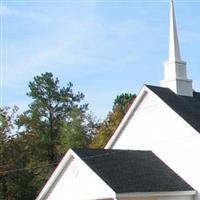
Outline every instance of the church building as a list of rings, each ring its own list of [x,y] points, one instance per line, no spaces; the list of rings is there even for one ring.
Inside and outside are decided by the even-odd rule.
[[[173,0],[170,0],[170,24],[169,47],[169,56],[168,61],[164,63],[164,79],[160,82],[160,86],[144,85],[114,134],[106,145],[104,149],[70,149],[66,154],[38,196],[36,200],[200,200],[200,93],[194,91],[192,85],[192,80],[187,77],[187,69],[186,62],[182,60],[179,45],[176,23]]]

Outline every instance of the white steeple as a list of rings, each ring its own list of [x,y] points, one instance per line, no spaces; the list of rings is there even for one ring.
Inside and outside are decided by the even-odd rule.
[[[176,26],[176,22],[174,9],[174,5],[173,0],[171,0],[170,3],[170,25],[169,46],[169,56],[168,61],[164,63],[164,80],[160,83],[162,87],[167,87],[169,88],[177,94],[180,95],[189,96],[193,96],[192,84],[192,80],[188,79],[187,77],[186,66],[186,62],[182,61],[181,58],[180,50],[179,46],[177,30]]]
[[[169,61],[181,61],[181,58],[179,46],[178,37],[177,33],[176,22],[174,10],[173,0],[171,0],[170,7],[170,28],[169,45]]]

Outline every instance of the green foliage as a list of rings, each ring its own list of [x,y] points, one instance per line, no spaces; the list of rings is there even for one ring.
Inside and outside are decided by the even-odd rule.
[[[59,162],[64,153],[70,148],[94,147],[104,147],[120,123],[125,113],[136,96],[129,94],[123,94],[117,97],[114,102],[113,111],[108,114],[105,120],[101,124],[97,123],[93,116],[88,111],[88,105],[83,103],[84,95],[79,92],[74,94],[72,82],[69,82],[66,87],[61,87],[58,78],[54,78],[52,73],[45,73],[38,76],[34,77],[33,81],[29,82],[29,90],[27,94],[32,100],[27,110],[22,115],[17,115],[17,106],[12,109],[8,108],[0,108],[0,200],[31,200],[35,198]]]
[[[90,123],[88,120],[87,115],[88,105],[79,103],[84,99],[84,95],[80,92],[74,93],[72,89],[73,85],[70,81],[66,87],[60,87],[58,78],[54,78],[52,73],[45,73],[40,76],[36,76],[32,82],[29,82],[29,92],[26,94],[33,100],[29,107],[29,109],[20,116],[17,122],[20,132],[20,138],[24,141],[24,147],[28,155],[27,167],[29,168],[29,172],[34,176],[30,183],[38,188],[41,188],[48,178],[53,169],[57,166],[58,162],[65,152],[71,147],[86,147],[90,139],[93,129],[91,126],[91,130],[87,129]]]
[[[0,181],[0,196],[5,199],[7,198],[9,190],[8,187],[7,181],[7,177],[5,171],[7,171],[12,165],[12,163],[9,158],[9,135],[11,134],[12,126],[12,119],[10,114],[9,116],[9,110],[11,110],[7,107],[8,108],[1,108],[0,111]],[[9,159],[9,162],[8,160]]]
[[[125,114],[136,97],[137,96],[130,93],[124,93],[122,94],[117,96],[115,100],[114,99],[113,112],[117,109],[117,107]]]
[[[105,120],[101,123],[99,125],[97,132],[92,141],[90,145],[91,148],[101,148],[105,147],[105,146],[119,125],[121,121],[126,113],[128,109],[136,97],[136,95],[134,95],[125,93],[116,97],[116,98],[114,101],[113,111],[108,114]]]
[[[69,125],[67,121],[70,117],[72,111],[76,109],[80,115],[84,115],[87,110],[87,104],[79,104],[82,99],[83,101],[84,95],[80,93],[75,94],[72,89],[73,86],[72,83],[68,83],[67,87],[60,87],[58,78],[54,78],[52,73],[46,73],[39,76],[34,77],[33,82],[29,82],[29,87],[30,91],[26,94],[33,99],[33,102],[29,105],[29,109],[22,115],[20,117],[19,121],[19,125],[25,127],[25,132],[28,132],[38,136],[39,141],[44,152],[46,152],[47,157],[50,163],[56,163],[61,156],[58,151],[58,149],[61,149],[62,143],[62,137],[66,138],[65,134],[69,128],[65,131],[64,127],[68,124]],[[66,151],[68,147],[66,147],[61,151]],[[85,136],[85,132],[81,135]],[[70,147],[70,145],[67,146]]]
[[[14,122],[16,113],[18,110],[19,109],[15,106],[12,110],[8,107],[6,107],[0,108],[0,142],[4,142],[7,141],[12,134],[12,130],[14,129]]]
[[[54,78],[52,73],[45,73],[38,76],[34,77],[33,81],[29,82],[29,91],[27,94],[32,100],[32,101],[27,110],[22,114],[16,117],[16,108],[12,111],[11,109],[7,108],[0,109],[0,154],[1,158],[0,171],[0,199],[2,198],[6,200],[30,200],[35,198],[42,187],[45,183],[63,155],[70,147],[87,147],[93,136],[96,129],[96,123],[91,114],[88,114],[88,105],[80,103],[84,99],[84,95],[80,92],[74,93],[72,89],[73,85],[69,82],[66,87],[60,87],[58,78]]]
[[[87,147],[96,131],[97,124],[94,120],[92,116],[88,114],[89,115],[87,115],[79,110],[81,109],[73,108],[69,114],[68,118],[64,125],[62,130],[62,134],[61,138],[62,138],[60,147],[59,151],[61,154],[64,153],[63,150],[70,148],[76,148]]]
[[[16,106],[12,110],[8,107],[0,109],[0,181],[0,195],[1,199],[10,200],[20,199],[23,197],[24,200],[31,199],[32,195],[32,191],[34,190],[34,187],[31,187],[31,190],[26,190],[27,184],[31,178],[31,174],[24,170],[15,170],[18,169],[24,169],[26,160],[25,154],[20,141],[13,135],[15,124],[17,108]]]

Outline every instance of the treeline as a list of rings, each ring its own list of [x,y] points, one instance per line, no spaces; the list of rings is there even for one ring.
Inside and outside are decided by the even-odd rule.
[[[106,144],[114,132],[131,104],[135,100],[135,95],[125,93],[116,97],[112,110],[101,123],[92,116],[88,108],[88,104],[82,103],[85,95],[80,92],[75,93],[73,90],[73,85],[70,81],[65,87],[60,87],[58,78],[54,78],[52,73],[45,73],[38,76],[34,77],[33,81],[29,82],[29,90],[27,94],[32,100],[26,111],[19,115],[17,106],[13,108],[6,107],[0,108],[0,200],[31,200],[35,198],[66,151],[70,148],[103,148]]]

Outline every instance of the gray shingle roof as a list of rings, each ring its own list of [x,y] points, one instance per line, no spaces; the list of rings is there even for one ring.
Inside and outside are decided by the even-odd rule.
[[[196,92],[193,92],[193,97],[192,97],[177,95],[172,91],[170,89],[161,87],[146,85],[146,86],[156,94],[169,106],[187,122],[195,129],[200,133],[200,93]]]
[[[99,176],[117,193],[151,192],[180,191],[190,191],[194,189],[189,185],[173,171],[156,156],[153,152],[149,151],[118,150],[102,149],[73,149],[76,154]]]

